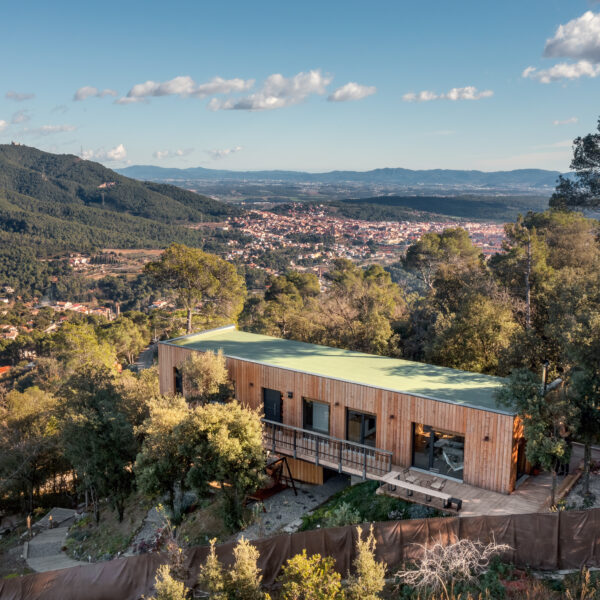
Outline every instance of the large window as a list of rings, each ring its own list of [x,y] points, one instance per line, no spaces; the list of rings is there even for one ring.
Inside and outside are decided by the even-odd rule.
[[[303,428],[320,433],[329,434],[329,404],[306,398],[303,398]]]
[[[413,466],[419,468],[462,480],[464,467],[464,447],[465,441],[463,436],[452,433],[434,429],[426,425],[413,423]]]
[[[373,415],[352,410],[347,410],[347,440],[358,443],[370,446],[375,447],[376,443],[376,417]]]

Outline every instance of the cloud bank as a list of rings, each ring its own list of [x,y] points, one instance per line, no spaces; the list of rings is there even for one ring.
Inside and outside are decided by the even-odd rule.
[[[118,94],[114,89],[105,89],[101,90],[95,87],[91,86],[85,86],[78,89],[75,93],[73,99],[75,101],[82,101],[92,97],[101,98],[108,96],[116,97]]]
[[[210,155],[213,160],[218,160],[224,158],[240,151],[244,148],[238,145],[234,147],[225,149],[221,149],[207,150],[206,152]]]
[[[106,151],[103,149],[95,150],[83,150],[81,156],[84,160],[94,160],[104,162],[123,161],[127,156],[127,151],[122,143],[115,147]]]
[[[173,95],[182,97],[205,98],[211,95],[245,91],[253,87],[254,81],[237,78],[227,80],[220,77],[216,77],[206,83],[198,84],[189,76],[179,76],[164,82],[147,81],[133,86],[125,96],[116,100],[116,104],[126,104],[146,101],[152,97],[169,96]]]
[[[337,89],[326,99],[331,102],[340,102],[358,100],[365,98],[376,93],[376,87],[372,86],[365,86],[354,82],[350,82]]]
[[[33,128],[27,128],[22,131],[22,133],[27,135],[42,136],[46,136],[55,134],[75,131],[77,128],[76,126],[67,124],[63,124],[61,125],[43,125],[39,127]]]
[[[586,77],[594,78],[600,75],[600,15],[588,10],[581,16],[572,20],[565,24],[558,27],[553,37],[546,40],[543,56],[547,58],[566,58],[576,62],[560,62],[549,68],[540,70],[532,65],[522,71],[522,77],[532,79],[545,84],[565,80],[573,80]]]
[[[186,149],[178,149],[173,151],[167,150],[158,150],[153,153],[153,157],[159,160],[163,160],[168,158],[179,157],[183,157],[190,154],[195,150],[192,148],[188,148]]]
[[[274,74],[269,76],[258,91],[243,98],[220,100],[214,97],[208,104],[209,110],[248,110],[252,111],[276,109],[294,105],[303,101],[310,95],[324,95],[327,87],[333,79],[328,75],[323,75],[318,69],[307,72],[301,72],[292,77],[287,78],[280,74]]]
[[[579,123],[578,122],[578,118],[576,117],[570,117],[570,118],[563,120],[554,120],[553,123],[554,126],[560,126]]]
[[[14,91],[8,91],[5,95],[6,99],[7,99],[19,102],[35,98],[35,94],[31,93],[21,93]]]
[[[406,102],[427,102],[435,100],[449,100],[453,101],[466,100],[477,100],[492,97],[494,93],[492,90],[487,90],[479,91],[475,86],[466,86],[464,87],[456,87],[445,93],[439,94],[433,91],[425,90],[417,93],[411,92],[403,95],[402,99]]]

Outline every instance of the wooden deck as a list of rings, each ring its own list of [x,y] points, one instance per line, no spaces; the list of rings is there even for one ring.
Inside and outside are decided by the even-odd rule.
[[[551,475],[544,473],[534,477],[530,477],[521,484],[516,491],[511,494],[503,494],[487,490],[457,481],[438,477],[431,473],[401,467],[393,466],[392,470],[403,474],[410,484],[434,490],[431,486],[443,485],[439,491],[462,500],[462,507],[458,515],[465,516],[523,514],[539,512],[546,510],[545,505],[549,497],[551,488]],[[412,502],[443,509],[443,503],[431,493],[431,501],[427,501],[424,494],[413,494],[410,498],[401,486],[396,486],[396,490],[392,491],[388,485],[384,485],[380,492]],[[559,488],[565,478],[561,477],[558,482]]]

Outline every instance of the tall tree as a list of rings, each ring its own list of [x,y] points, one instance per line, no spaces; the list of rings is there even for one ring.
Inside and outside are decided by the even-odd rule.
[[[68,379],[61,392],[66,402],[63,430],[63,442],[66,456],[73,466],[80,482],[91,495],[94,502],[95,518],[99,521],[99,499],[107,495],[118,514],[119,521],[123,520],[125,501],[130,492],[133,481],[132,465],[137,448],[132,425],[120,409],[120,396],[111,372],[108,368],[87,367]]]
[[[584,208],[600,206],[600,119],[597,126],[598,133],[591,133],[582,137],[577,137],[573,142],[573,156],[570,167],[575,173],[573,178],[560,175],[556,189],[550,200],[550,206],[557,208]]]
[[[592,311],[587,314],[579,316],[577,325],[574,329],[567,351],[572,362],[573,366],[567,378],[569,386],[569,399],[578,412],[578,426],[576,432],[576,437],[584,446],[584,461],[583,488],[585,496],[590,494],[590,469],[592,444],[600,442],[600,311]]]
[[[526,369],[519,369],[514,371],[497,394],[499,402],[516,410],[523,423],[524,435],[527,442],[526,455],[530,463],[539,465],[552,473],[551,504],[554,505],[557,485],[557,473],[561,465],[568,463],[570,456],[570,447],[568,439],[576,428],[578,414],[576,409],[569,401],[564,389],[560,389],[545,393],[544,385],[536,375]]]
[[[175,517],[179,517],[176,502],[181,492],[185,489],[185,481],[190,465],[189,459],[181,452],[178,426],[189,417],[190,409],[185,399],[180,396],[160,396],[149,402],[149,416],[140,428],[142,434],[144,438],[141,449],[137,456],[134,469],[137,483],[147,494],[155,495],[168,494],[169,500],[168,504]]]
[[[246,292],[244,281],[233,265],[216,256],[197,249],[174,243],[165,250],[157,261],[147,263],[144,271],[154,277],[158,284],[170,290],[180,307],[186,310],[187,318],[186,331],[191,334],[193,327],[192,317],[194,313],[201,315],[205,321],[235,320],[241,311]]]
[[[449,228],[440,233],[426,233],[416,242],[408,248],[404,263],[406,268],[417,276],[424,283],[426,288],[430,290],[434,288],[434,280],[440,267],[460,268],[471,267],[481,262],[481,251],[472,244],[467,231],[461,228]]]
[[[379,265],[371,265],[363,269],[344,259],[338,259],[327,276],[330,282],[330,287],[323,301],[320,309],[325,343],[343,348],[377,354],[384,354],[392,348],[393,324],[406,312],[406,303],[398,286],[392,282],[390,275]]]
[[[33,511],[35,491],[62,466],[62,455],[60,451],[60,435],[59,400],[54,396],[36,387],[30,387],[22,393],[14,390],[7,394],[5,404],[0,407],[0,493],[5,494],[12,491],[22,494],[26,501],[28,511]]]

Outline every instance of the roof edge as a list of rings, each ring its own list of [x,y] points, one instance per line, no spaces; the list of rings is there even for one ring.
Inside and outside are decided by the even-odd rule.
[[[233,329],[237,329],[236,324],[230,324],[223,326],[198,332],[188,334],[174,338],[170,338],[166,340],[159,341],[159,344],[172,345],[178,346],[178,344],[170,344],[176,341],[181,340],[195,336],[201,336],[206,334],[229,330]]]
[[[381,386],[377,386],[338,377],[320,374],[305,370],[291,368],[274,365],[264,361],[260,361],[236,356],[231,354],[226,354],[225,356],[232,359],[279,369],[312,376],[361,386],[409,396],[416,398],[421,398],[467,408],[513,417],[517,416],[516,412],[505,411],[500,409],[486,408],[481,406],[477,406],[466,402],[460,403],[449,400],[426,395],[421,395],[396,389]],[[171,344],[170,342],[190,336],[181,336],[181,337],[161,342],[160,343],[197,352],[202,352],[201,350],[183,347],[177,344]],[[235,324],[210,330],[212,332],[228,329],[235,328]],[[191,336],[197,334],[188,334]]]

